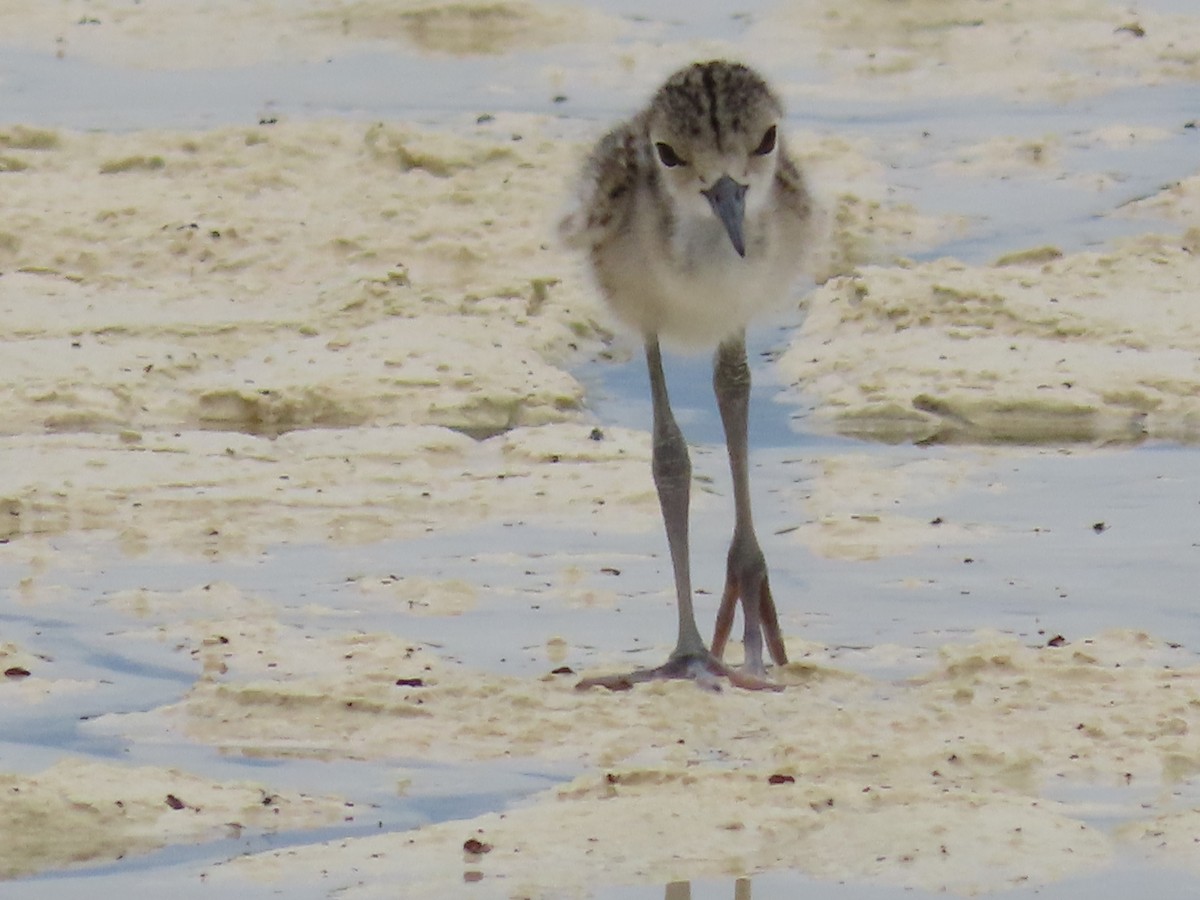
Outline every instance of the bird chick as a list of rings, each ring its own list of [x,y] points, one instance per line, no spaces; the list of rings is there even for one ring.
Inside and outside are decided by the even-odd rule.
[[[581,178],[579,207],[561,226],[567,241],[585,253],[601,294],[618,319],[641,335],[649,368],[653,407],[653,470],[674,570],[679,627],[675,648],[665,665],[623,675],[584,679],[579,687],[602,685],[613,689],[656,678],[690,677],[713,686],[720,677],[747,688],[777,687],[765,677],[763,639],[776,664],[787,660],[765,562],[752,523],[748,469],[748,410],[750,375],[743,332],[754,315],[780,302],[797,276],[809,238],[812,207],[800,168],[787,154],[782,129],[783,105],[761,76],[741,63],[713,61],[690,65],[672,75],[658,90],[647,108],[603,137],[591,153]],[[685,347],[715,347],[713,383],[725,432],[734,489],[735,522],[727,560],[727,577],[710,651],[695,626],[687,536],[691,470],[687,445],[670,409],[659,339]],[[739,600],[745,622],[745,661],[741,670],[727,668],[721,658]]]

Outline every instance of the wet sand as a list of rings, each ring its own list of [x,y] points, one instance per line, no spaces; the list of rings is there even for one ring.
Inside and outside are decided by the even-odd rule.
[[[1131,198],[1122,153],[1193,148],[1196,124],[1169,105],[1153,122],[1092,114],[1089,98],[1195,82],[1200,19],[1160,3],[1135,11],[1086,0],[1047,10],[1037,3],[765,6],[738,20],[699,10],[693,23],[536,4],[324,4],[210,4],[201,9],[12,6],[0,26],[11,51],[154,73],[384,55],[444,66],[494,65],[477,113],[454,108],[388,117],[282,115],[210,127],[87,131],[45,118],[1,124],[0,387],[8,401],[0,438],[0,551],[6,817],[2,878],[222,839],[236,842],[185,863],[10,883],[36,897],[118,883],[315,896],[455,896],[545,896],[770,873],[966,894],[1062,883],[1135,859],[1167,884],[1194,868],[1200,759],[1200,625],[1190,599],[1200,491],[1187,450],[1131,450],[1146,438],[1190,446],[1200,425],[1200,326],[1192,302],[1200,224],[1195,164]],[[579,671],[621,667],[665,653],[672,613],[644,424],[597,418],[581,370],[637,364],[553,230],[571,174],[591,137],[680,60],[732,53],[775,71],[796,117],[788,127],[819,191],[825,227],[811,286],[801,287],[761,367],[780,404],[758,404],[758,418],[799,417],[800,434],[755,452],[756,491],[792,657],[780,695],[708,694],[686,684],[651,685],[623,695],[573,690]],[[721,448],[700,440],[694,511],[700,612],[710,617],[730,515]],[[1013,209],[980,184],[1066,197],[1095,214],[1069,228],[1008,226],[1055,212]],[[496,791],[465,815],[448,801],[411,822],[423,781],[467,772]],[[1013,133],[940,139],[938,107],[990,103]],[[833,127],[807,115],[841,105],[891,116]],[[1040,104],[1065,101],[1087,126],[1057,125]],[[285,849],[236,840],[278,831]],[[538,83],[543,111],[510,88]]]

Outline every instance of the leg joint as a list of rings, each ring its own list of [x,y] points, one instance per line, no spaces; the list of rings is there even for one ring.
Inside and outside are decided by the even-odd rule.
[[[713,368],[713,386],[719,400],[740,398],[748,396],[751,384],[751,371],[745,355],[744,346],[739,343],[735,345],[723,345],[718,349]]]
[[[672,423],[655,434],[653,450],[652,468],[655,484],[661,486],[670,485],[682,482],[686,484],[690,482],[691,474],[691,466],[689,452],[681,431]]]

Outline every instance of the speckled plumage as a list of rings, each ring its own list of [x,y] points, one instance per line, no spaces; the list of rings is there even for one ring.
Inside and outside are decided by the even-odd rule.
[[[602,294],[619,319],[642,334],[654,333],[675,344],[709,346],[742,329],[755,313],[778,302],[798,273],[809,236],[810,198],[799,166],[789,157],[782,133],[768,159],[755,156],[753,151],[769,128],[779,127],[783,105],[760,76],[744,65],[717,61],[688,66],[667,80],[645,109],[604,136],[590,154],[581,179],[579,209],[563,223],[568,242],[586,252]],[[720,169],[747,183],[744,259],[739,258],[701,195]],[[656,143],[666,143],[688,160],[684,166],[665,168],[656,153]]]

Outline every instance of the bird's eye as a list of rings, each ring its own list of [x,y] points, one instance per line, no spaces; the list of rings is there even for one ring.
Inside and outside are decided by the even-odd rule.
[[[760,143],[753,152],[753,155],[764,156],[772,152],[775,148],[777,131],[776,126],[772,125],[765,133]]]
[[[670,168],[685,165],[685,161],[679,157],[675,151],[669,144],[662,142],[657,142],[655,145],[659,158],[663,165]]]

